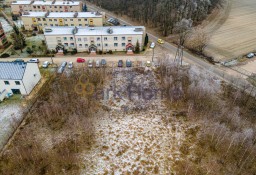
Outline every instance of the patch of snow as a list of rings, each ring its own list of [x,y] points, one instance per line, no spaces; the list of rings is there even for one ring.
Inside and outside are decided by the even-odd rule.
[[[21,113],[21,107],[18,105],[12,105],[14,104],[10,105],[0,106],[0,148],[2,148],[5,144],[8,139],[14,130],[15,122],[20,121],[22,116]]]

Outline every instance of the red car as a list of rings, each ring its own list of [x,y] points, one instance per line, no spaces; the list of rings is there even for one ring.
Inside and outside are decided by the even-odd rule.
[[[81,58],[77,58],[77,63],[84,63],[85,61],[85,59]]]

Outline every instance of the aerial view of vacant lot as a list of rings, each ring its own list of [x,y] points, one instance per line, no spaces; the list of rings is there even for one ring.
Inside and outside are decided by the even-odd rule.
[[[232,59],[245,54],[249,52],[255,51],[256,37],[256,20],[255,22],[256,14],[256,0],[230,0],[227,8],[227,12],[222,16],[218,25],[218,29],[212,32],[210,41],[205,51],[209,55],[213,56],[217,60],[227,60]]]

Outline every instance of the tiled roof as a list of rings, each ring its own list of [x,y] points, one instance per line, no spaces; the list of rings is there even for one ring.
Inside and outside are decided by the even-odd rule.
[[[0,79],[9,80],[20,80],[22,79],[26,69],[27,63],[25,62],[0,62]]]

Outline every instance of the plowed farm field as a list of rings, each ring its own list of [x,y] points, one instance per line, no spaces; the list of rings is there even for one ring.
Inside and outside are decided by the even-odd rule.
[[[215,60],[223,61],[232,59],[244,55],[249,52],[252,52],[256,51],[256,0],[229,0],[224,12],[222,12],[222,15],[217,17],[211,22],[207,25],[212,27],[207,28],[211,37],[210,41],[208,45],[205,50],[205,53],[210,56],[213,56]],[[214,23],[214,27],[213,27],[211,23]],[[215,30],[209,30],[213,29]]]

